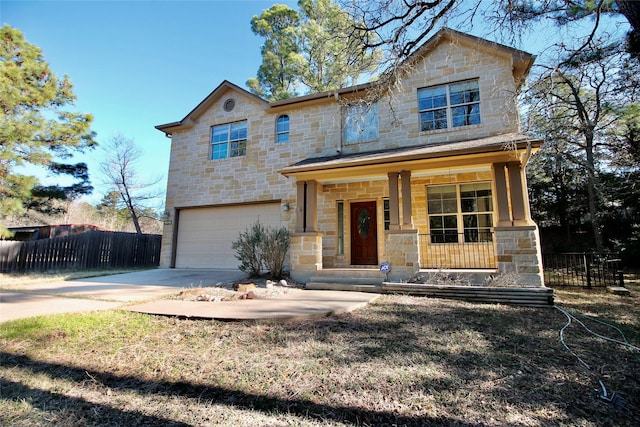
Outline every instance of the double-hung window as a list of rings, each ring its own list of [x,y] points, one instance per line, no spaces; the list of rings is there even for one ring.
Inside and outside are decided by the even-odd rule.
[[[378,138],[378,113],[377,102],[370,105],[353,105],[346,108],[344,120],[344,140],[346,144],[355,143],[373,140]]]
[[[464,184],[427,186],[427,208],[431,243],[447,243],[492,241],[491,229],[493,225],[493,208],[491,188],[491,183],[486,182]]]
[[[212,127],[211,143],[212,145],[211,158],[215,160],[230,157],[237,157],[246,155],[247,131],[247,120],[244,121],[221,125]]]
[[[480,97],[478,80],[471,80],[426,88],[418,89],[418,99],[421,131],[427,131],[452,128],[471,125],[481,124],[480,109]]]

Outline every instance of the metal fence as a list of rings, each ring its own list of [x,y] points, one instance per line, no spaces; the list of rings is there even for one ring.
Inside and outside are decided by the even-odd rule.
[[[543,261],[545,284],[551,286],[574,286],[590,288],[595,287],[620,286],[624,285],[623,275],[621,269],[621,261],[616,254],[572,253],[564,253],[562,254],[543,254]]]
[[[0,272],[7,273],[21,273],[35,271],[62,270],[78,270],[108,268],[154,267],[159,265],[161,239],[160,235],[97,231],[92,231],[76,235],[31,241],[0,241]]]
[[[444,268],[467,269],[496,269],[496,260],[493,233],[489,232],[475,232],[471,233],[437,234],[419,234],[420,250],[420,267],[426,269]]]

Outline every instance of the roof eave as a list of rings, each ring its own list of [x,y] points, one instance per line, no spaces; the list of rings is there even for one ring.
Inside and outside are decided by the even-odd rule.
[[[441,151],[433,153],[409,153],[405,155],[382,157],[374,159],[368,158],[345,163],[331,164],[331,161],[299,166],[290,166],[282,169],[278,172],[287,177],[294,176],[300,173],[329,171],[330,170],[353,168],[368,166],[391,164],[424,160],[439,159],[446,157],[454,157],[467,156],[491,153],[508,152],[503,141],[499,143],[493,144],[480,147],[476,147],[454,150]],[[524,150],[531,146],[535,150],[541,146],[543,141],[539,139],[529,139],[517,142],[514,144],[518,150]]]

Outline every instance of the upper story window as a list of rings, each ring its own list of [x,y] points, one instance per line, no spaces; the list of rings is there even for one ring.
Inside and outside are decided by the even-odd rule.
[[[345,143],[354,143],[378,139],[378,115],[377,102],[370,105],[356,105],[350,106],[345,110],[344,131],[344,139]]]
[[[283,143],[289,141],[289,136],[290,120],[288,115],[282,115],[277,118],[276,125],[276,143]]]
[[[421,131],[426,131],[459,127],[463,126],[480,124],[480,99],[478,79],[426,88],[418,89],[418,97]]]
[[[222,159],[230,157],[246,156],[247,129],[247,121],[245,121],[215,126],[212,127],[212,131],[211,142],[212,146],[211,159]]]
[[[491,187],[491,182],[477,182],[479,183],[427,186],[427,210],[431,243],[446,243],[492,241],[491,229],[493,225],[493,207]]]

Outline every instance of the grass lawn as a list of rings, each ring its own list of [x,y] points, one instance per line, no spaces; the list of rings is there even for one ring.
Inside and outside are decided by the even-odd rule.
[[[640,353],[592,335],[574,320],[562,333],[568,351],[558,337],[568,318],[556,308],[526,308],[390,295],[359,311],[328,318],[277,323],[236,323],[169,318],[115,311],[33,318],[0,324],[0,424],[15,426],[147,425],[152,426],[220,425],[227,426],[443,425],[532,426],[639,426],[640,414]],[[555,290],[558,306],[596,318],[575,317],[596,333],[621,340],[620,332],[599,322],[614,324],[634,346],[640,345],[640,285],[631,283],[631,297],[614,296],[601,291]],[[599,398],[602,391],[599,381],[616,396],[611,403]]]

